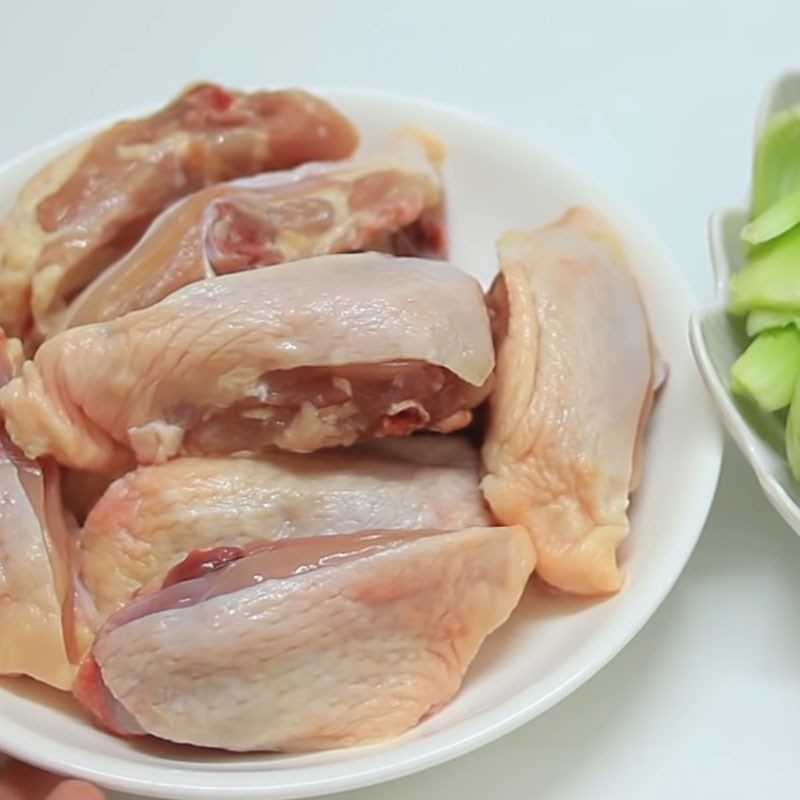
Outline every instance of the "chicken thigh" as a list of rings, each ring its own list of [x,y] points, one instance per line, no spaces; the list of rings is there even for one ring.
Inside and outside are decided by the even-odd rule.
[[[101,632],[76,681],[76,697],[108,728],[121,735],[150,734],[173,741],[232,750],[304,751],[374,742],[402,733],[452,698],[484,638],[506,620],[518,601],[534,563],[534,552],[527,533],[520,526],[453,531],[368,532],[284,540],[226,553],[213,572],[202,570],[196,578],[189,569],[168,577],[162,590],[114,614]]]
[[[29,333],[32,312],[39,326],[46,330],[54,313],[73,295],[133,245],[156,215],[177,199],[212,184],[267,170],[290,168],[306,161],[338,159],[351,155],[357,143],[357,132],[341,114],[317,97],[295,90],[245,94],[209,84],[189,87],[171,103],[151,116],[120,122],[46,166],[25,187],[12,211],[0,228],[0,322],[13,336]]]
[[[425,428],[446,433],[465,426],[490,389],[494,357],[487,311],[479,283],[448,263],[367,253],[329,256],[209,279],[187,286],[151,307],[111,321],[66,330],[44,344],[16,379],[0,390],[0,404],[10,436],[30,458],[50,454],[67,467],[108,472],[125,462],[160,463],[178,455],[259,453],[270,446],[302,453],[361,439],[406,434]]]
[[[557,222],[537,230],[508,233],[498,242],[501,274],[489,297],[498,351],[495,389],[490,400],[489,423],[483,454],[487,474],[482,483],[485,496],[500,523],[524,525],[531,533],[538,557],[537,572],[550,584],[578,595],[616,592],[622,581],[615,550],[628,531],[628,497],[636,478],[635,459],[655,390],[654,358],[644,308],[619,240],[600,216],[586,209],[573,209]]]
[[[259,540],[346,533],[368,529],[456,529],[492,523],[478,486],[478,461],[476,452],[463,438],[428,435],[401,439],[386,449],[379,444],[327,451],[305,456],[286,453],[260,459],[180,458],[163,465],[140,467],[112,484],[87,517],[79,550],[80,576],[102,619],[128,603],[141,588],[161,578],[191,551],[224,545],[241,546]]]
[[[109,319],[151,305],[182,286],[204,278],[331,253],[384,249],[396,254],[443,257],[442,188],[435,161],[441,154],[435,140],[409,133],[399,137],[386,152],[373,157],[341,163],[306,165],[289,172],[271,173],[208,188],[171,207],[153,224],[138,246],[92,283],[71,305],[57,325],[59,329]]]

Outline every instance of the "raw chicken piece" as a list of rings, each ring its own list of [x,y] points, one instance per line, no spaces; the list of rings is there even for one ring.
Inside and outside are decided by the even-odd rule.
[[[47,341],[23,368],[22,375],[0,390],[0,404],[10,436],[31,457],[49,454],[68,467],[107,472],[135,458],[139,463],[160,463],[180,454],[198,455],[260,452],[269,447],[305,452],[367,438],[407,434],[422,428],[449,432],[469,424],[470,410],[485,398],[490,388],[494,358],[487,311],[478,281],[446,263],[368,253],[330,256],[210,279],[187,286],[151,307],[108,322],[70,329]]]
[[[89,514],[82,533],[79,561],[81,576],[103,619],[129,602],[140,588],[160,579],[191,551],[223,545],[238,546],[265,539],[347,533],[367,529],[453,529],[492,524],[478,486],[478,454],[464,438],[428,435],[401,439],[387,447],[380,443],[307,455],[278,454],[263,459],[181,458],[160,466],[140,467],[114,483]]]
[[[399,735],[452,698],[484,638],[506,620],[518,601],[534,563],[534,551],[523,527],[473,528],[460,531],[371,532],[281,540],[241,551],[229,548],[214,565],[196,559],[167,579],[164,589],[123,609],[107,621],[76,681],[76,696],[106,726],[120,735],[150,734],[174,741],[235,750],[304,751],[360,744]]]
[[[188,198],[164,212],[136,247],[85,289],[58,322],[58,329],[114,318],[151,305],[182,286],[207,277],[332,253],[382,249],[399,254],[445,257],[442,217],[443,192],[434,159],[441,156],[434,143],[410,132],[396,140],[391,148],[381,155],[334,165],[315,164],[211,187]]]
[[[585,209],[572,209],[557,223],[536,230],[507,233],[499,242],[501,276],[490,296],[499,355],[495,387],[490,401],[489,424],[482,456],[488,473],[481,486],[496,517],[504,524],[523,524],[531,532],[538,557],[537,573],[551,584],[569,592],[588,594],[615,592],[623,581],[616,561],[616,548],[628,532],[627,506],[634,476],[634,457],[650,411],[655,386],[652,348],[644,309],[619,241],[601,216]]]
[[[0,674],[27,675],[60,689],[69,690],[76,668],[70,660],[72,629],[72,586],[69,563],[69,534],[60,504],[58,467],[50,458],[37,462],[25,458],[7,437],[0,425]],[[22,349],[19,341],[9,339],[0,331],[0,383],[6,383],[18,370],[22,360]]]
[[[270,169],[286,169],[307,161],[346,158],[357,145],[357,133],[350,123],[326,102],[297,90],[245,94],[210,84],[191,86],[164,108],[148,117],[120,122],[47,166],[25,186],[12,212],[0,228],[0,323],[13,335],[29,333],[31,308],[37,323],[46,328],[51,314],[112,262],[131,247],[158,213],[176,200],[207,185]]]

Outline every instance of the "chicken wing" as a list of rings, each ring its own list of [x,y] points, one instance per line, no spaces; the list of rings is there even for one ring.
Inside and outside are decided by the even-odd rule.
[[[522,524],[530,531],[538,556],[537,573],[551,584],[569,592],[591,594],[614,592],[622,581],[615,549],[628,532],[628,497],[635,479],[635,458],[655,389],[654,357],[644,309],[620,243],[603,218],[586,209],[572,209],[560,221],[536,230],[507,233],[499,242],[501,276],[490,294],[498,352],[495,389],[490,400],[488,431],[482,454],[488,473],[481,484],[493,512],[503,524]]]
[[[30,458],[48,454],[67,467],[107,472],[134,459],[140,463],[159,463],[176,456],[257,453],[271,447],[300,452],[425,429],[449,432],[469,424],[472,410],[490,391],[494,357],[487,311],[479,282],[447,263],[366,253],[329,256],[204,280],[177,291],[154,306],[111,321],[70,329],[47,341],[23,368],[21,375],[0,390],[0,404],[10,436]]]
[[[70,689],[76,668],[71,659],[74,652],[72,631],[73,601],[70,567],[70,536],[60,503],[58,466],[49,458],[38,462],[26,458],[8,438],[0,425],[0,593],[0,674],[27,675],[60,689]],[[5,383],[17,372],[22,360],[22,349],[18,340],[10,340],[0,331],[0,382]]]
[[[410,133],[400,136],[384,154],[334,165],[310,164],[289,172],[271,173],[209,188],[193,195],[165,211],[136,247],[87,287],[48,333],[64,328],[113,318],[151,305],[181,287],[203,278],[325,254],[380,249],[402,255],[444,257],[442,187],[434,159],[440,156],[433,141]]]
[[[519,599],[535,560],[528,534],[520,527],[504,528],[471,528],[460,531],[369,532],[291,539],[220,553],[216,565],[196,559],[167,579],[162,590],[121,610],[106,623],[76,682],[75,695],[106,726],[120,735],[152,734],[169,740],[232,750],[304,751],[353,745],[384,739],[404,732],[453,697],[484,638],[506,620]]]

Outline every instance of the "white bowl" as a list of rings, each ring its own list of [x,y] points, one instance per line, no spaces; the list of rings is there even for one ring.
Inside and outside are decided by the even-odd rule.
[[[455,701],[404,736],[380,745],[303,755],[237,755],[114,738],[94,728],[68,698],[16,678],[0,682],[0,749],[43,766],[136,794],[176,798],[294,798],[350,789],[402,776],[459,756],[506,733],[537,716],[585,682],[624,647],[658,607],[684,567],[704,523],[716,485],[721,457],[721,438],[715,416],[692,363],[684,332],[693,301],[679,271],[655,236],[639,217],[571,165],[497,128],[453,110],[423,102],[352,91],[323,91],[357,122],[368,145],[382,141],[395,127],[414,121],[435,130],[448,144],[447,178],[453,261],[488,283],[496,272],[494,241],[510,226],[536,226],[552,220],[569,205],[580,203],[600,207],[618,227],[632,255],[656,339],[670,369],[669,380],[658,403],[648,435],[643,485],[636,495],[632,511],[632,533],[621,554],[629,581],[618,595],[601,602],[547,596],[531,589],[509,622],[486,642]],[[8,206],[25,177],[92,127],[26,154],[0,171],[0,205]]]
[[[699,369],[727,429],[752,467],[768,500],[795,531],[800,535],[800,484],[793,478],[785,457],[783,424],[776,415],[762,412],[752,404],[737,397],[731,392],[730,367],[748,344],[743,324],[727,315],[730,275],[743,266],[745,259],[740,233],[747,220],[747,210],[743,207],[730,207],[713,213],[709,222],[709,242],[715,276],[716,292],[713,306],[692,315],[690,323],[690,339]],[[755,149],[767,120],[777,112],[800,104],[800,71],[783,74],[765,92],[757,118],[754,143]]]

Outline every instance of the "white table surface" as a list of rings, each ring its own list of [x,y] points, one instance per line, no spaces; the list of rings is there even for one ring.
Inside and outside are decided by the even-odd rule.
[[[800,65],[800,3],[773,1],[635,0],[482,2],[462,1],[280,2],[111,2],[4,2],[0,38],[0,161],[60,132],[100,116],[166,96],[198,76],[235,84],[353,85],[423,95],[483,114],[573,158],[634,202],[659,230],[700,298],[707,299],[711,284],[705,242],[705,219],[712,208],[743,196],[746,189],[753,114],[762,84],[786,66]],[[789,798],[800,792],[800,543],[763,499],[741,457],[728,446],[717,500],[697,551],[672,594],[635,641],[596,678],[544,716],[480,751],[414,777],[345,795],[356,800],[453,797],[552,800],[602,800],[606,798]]]

